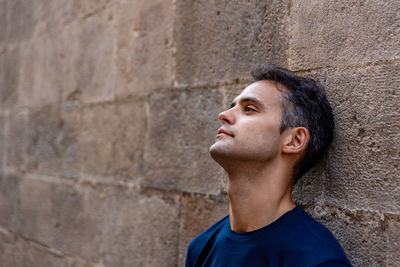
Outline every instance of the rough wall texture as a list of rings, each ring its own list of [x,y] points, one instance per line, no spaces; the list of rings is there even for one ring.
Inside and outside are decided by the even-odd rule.
[[[0,266],[183,266],[187,244],[193,237],[227,213],[226,178],[222,170],[209,158],[208,150],[219,124],[217,115],[249,81],[249,69],[255,62],[270,61],[316,79],[324,86],[334,107],[338,127],[334,143],[325,159],[296,186],[295,195],[297,203],[334,232],[355,266],[400,266],[400,188],[399,171],[400,149],[400,78],[400,2],[396,0],[381,1],[275,0],[260,1],[128,0],[67,0],[63,1],[29,0],[0,0]]]

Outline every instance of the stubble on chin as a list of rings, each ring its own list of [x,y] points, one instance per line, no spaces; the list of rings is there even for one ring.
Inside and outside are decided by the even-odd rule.
[[[225,144],[221,143],[224,141],[220,140],[218,141],[217,141],[210,147],[209,152],[211,156],[214,160],[215,161],[221,165],[221,163],[225,160],[229,159],[232,155],[232,151],[229,151],[229,147]]]
[[[212,158],[214,159],[214,156],[218,153],[217,149],[218,150],[217,146],[216,148],[217,144],[215,143],[211,145],[209,149],[209,152]]]

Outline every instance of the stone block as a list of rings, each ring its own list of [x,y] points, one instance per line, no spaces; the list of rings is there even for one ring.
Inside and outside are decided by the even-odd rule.
[[[79,174],[79,165],[77,136],[79,131],[81,110],[78,108],[64,107],[60,108],[49,106],[31,110],[28,117],[26,144],[27,148],[26,167],[29,172],[38,173],[48,175],[61,175],[65,177],[77,177]]]
[[[106,7],[107,1],[105,0],[98,1],[94,0],[84,1],[78,0],[62,1],[40,0],[36,0],[34,1],[29,1],[33,3],[29,8],[29,14],[32,21],[31,35],[36,36],[40,36],[48,34],[53,34],[57,32],[61,32],[64,28],[73,22],[92,16]],[[15,25],[11,25],[11,27],[16,27]]]
[[[105,9],[88,17],[82,21],[76,21],[70,24],[63,34],[66,41],[64,75],[64,85],[62,95],[63,101],[69,101],[78,100],[84,102],[95,102],[111,100],[114,96],[115,78],[113,59],[114,48],[113,17],[112,9]]]
[[[107,187],[100,185],[82,186],[66,183],[55,182],[50,179],[42,179],[34,177],[24,177],[19,182],[19,215],[21,219],[18,233],[29,239],[60,251],[66,255],[73,255],[85,261],[94,262],[103,262],[105,266],[174,266],[178,256],[178,241],[179,223],[177,219],[179,212],[179,203],[175,197],[141,194],[129,188],[115,187]]]
[[[5,110],[3,109],[9,108],[15,105],[17,97],[18,76],[19,72],[19,48],[12,50],[0,55],[0,109]]]
[[[37,0],[35,0],[32,8],[34,23],[34,35],[37,36],[46,34],[59,32],[63,30],[63,28],[77,18],[78,14],[78,4],[76,0],[66,1]]]
[[[180,229],[179,258],[178,266],[184,266],[187,252],[187,247],[192,239],[212,225],[229,214],[229,201],[227,196],[223,196],[211,198],[205,198],[200,196],[190,195],[184,195],[181,200],[182,204],[182,216]]]
[[[38,172],[46,174],[52,173],[47,169],[50,169],[57,172],[59,164],[57,164],[58,159],[58,155],[61,155],[60,140],[60,131],[61,121],[59,109],[51,106],[46,106],[43,108],[30,111],[28,117],[26,141],[27,150],[26,165],[26,169],[30,172]]]
[[[101,252],[101,242],[103,211],[104,199],[94,189],[88,188],[75,187],[71,184],[57,183],[50,180],[40,179],[33,177],[23,177],[19,182],[19,207],[18,212],[20,217],[18,233],[29,239],[61,251],[66,254],[73,255],[89,261],[95,262],[99,259]]]
[[[82,126],[78,134],[79,165],[83,174],[88,174],[94,176],[104,176],[128,180],[131,182],[141,180],[143,167],[143,156],[145,133],[147,125],[145,108],[145,104],[140,101],[131,102],[112,105],[106,104],[89,106],[83,110],[82,122]]]
[[[387,249],[388,247],[387,256],[387,266],[394,267],[398,265],[400,261],[400,218],[397,214],[397,216],[387,216]]]
[[[105,217],[103,246],[104,256],[104,266],[176,266],[178,254],[179,226],[179,204],[176,196],[172,196],[157,194],[142,194],[122,188],[113,188],[104,195],[108,203],[105,206]]]
[[[0,177],[0,226],[8,229],[15,232],[18,228],[19,219],[18,215],[19,195],[19,178],[14,175],[7,175],[1,172]]]
[[[34,1],[26,0],[17,0],[13,1],[6,1],[8,2],[2,6],[6,8],[6,22],[5,26],[7,30],[7,33],[5,37],[7,43],[20,43],[20,42],[28,39],[32,36],[34,28],[34,20],[33,11]]]
[[[269,61],[286,67],[288,40],[286,28],[288,24],[289,1],[249,1],[245,3],[241,1],[195,1],[191,1],[177,1],[176,6],[175,36],[176,44],[176,79],[178,84],[213,84],[220,81],[232,80],[241,77],[248,77],[253,64],[263,61]]]
[[[172,0],[165,1],[161,0],[151,1],[142,0],[126,3],[122,3],[115,5],[114,10],[115,15],[116,55],[117,87],[115,91],[118,96],[123,97],[131,94],[147,92],[156,89],[165,88],[169,88],[173,85],[174,75],[174,42],[173,37],[174,5]]]
[[[5,116],[1,115],[0,116],[0,173],[2,172],[5,166],[5,161],[6,143],[6,139],[5,141],[6,133],[6,126],[7,120]]]
[[[292,197],[296,204],[303,206],[301,207],[315,208],[318,202],[320,202],[324,197],[324,185],[326,177],[325,176],[325,170],[326,162],[323,158],[319,163],[306,173],[295,185],[292,193]]]
[[[48,266],[71,267],[90,267],[96,265],[79,260],[60,255],[40,245],[25,239],[24,238],[9,232],[0,230],[0,261],[3,266],[18,266],[41,267]]]
[[[26,167],[30,172],[40,174],[61,176],[69,178],[76,178],[81,176],[98,177],[109,177],[115,180],[139,181],[142,177],[144,141],[146,128],[146,116],[143,112],[145,103],[139,102],[93,105],[82,108],[77,104],[64,105],[60,108],[48,106],[38,109],[32,110],[29,115],[26,143],[27,148]]]
[[[67,1],[69,2],[73,2],[71,4],[73,8],[71,9],[80,17],[88,17],[93,15],[99,12],[103,9],[107,9],[110,5],[109,1],[105,0],[84,0],[86,1],[78,0]],[[64,3],[64,5],[68,5],[68,3]]]
[[[398,11],[400,7],[400,2],[395,0],[366,2],[362,1],[335,1],[303,0],[301,1],[294,1],[291,10],[290,21],[291,19],[289,50],[289,65],[292,70],[299,70],[328,67],[364,65],[369,63],[394,59],[400,56],[399,45],[400,41]]]
[[[349,210],[327,205],[329,206],[324,207],[324,212],[316,214],[311,213],[314,217],[332,231],[332,232],[342,246],[349,259],[354,266],[386,266],[387,246],[387,239],[384,219],[380,214],[358,210]]]
[[[5,141],[5,164],[7,168],[15,169],[20,170],[24,170],[25,167],[26,149],[27,122],[28,114],[25,110],[18,110],[10,114],[8,118],[8,126],[6,132]]]
[[[79,134],[82,129],[82,118],[83,108],[79,105],[74,104],[68,105],[69,104],[61,106],[60,113],[61,121],[58,122],[59,126],[58,135],[54,142],[53,146],[57,152],[55,156],[57,159],[57,164],[53,167],[54,175],[61,175],[65,177],[79,177],[81,172],[80,164],[81,160],[79,142]]]
[[[366,69],[327,73],[326,82],[329,97],[333,104],[335,112],[337,125],[336,135],[333,145],[329,151],[328,155],[326,187],[326,198],[338,205],[354,209],[362,209],[393,213],[400,213],[399,174],[399,165],[400,147],[397,141],[400,137],[400,117],[398,88],[400,83],[398,76],[400,69],[400,64],[394,65],[384,65]]]
[[[64,83],[64,68],[65,62],[64,57],[66,57],[65,51],[66,41],[60,33],[56,33],[51,35],[45,35],[41,37],[29,40],[21,44],[20,49],[20,72],[18,84],[18,105],[26,107],[33,107],[60,102],[60,98]]]
[[[8,1],[0,1],[0,47],[5,45],[7,40],[7,28],[9,27],[7,21],[8,5]]]
[[[179,189],[185,191],[219,194],[222,170],[211,158],[208,151],[210,146],[213,142],[220,124],[217,116],[221,110],[222,102],[222,94],[217,90],[195,90],[165,93],[159,93],[151,95],[148,101],[149,114],[148,118],[149,124],[147,132],[145,156],[146,179],[145,184],[154,187],[170,189]]]

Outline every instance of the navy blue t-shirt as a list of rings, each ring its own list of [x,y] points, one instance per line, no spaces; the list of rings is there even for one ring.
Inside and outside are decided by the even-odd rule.
[[[251,232],[243,233],[235,232],[231,230],[229,216],[227,216],[212,226],[192,240],[188,247],[186,262],[186,267],[199,266],[215,267],[220,266],[227,266],[231,267],[240,266],[272,266],[341,266],[343,267],[351,265],[342,248],[331,232],[315,220],[303,210],[296,206],[295,208],[289,211],[270,224],[264,227]]]

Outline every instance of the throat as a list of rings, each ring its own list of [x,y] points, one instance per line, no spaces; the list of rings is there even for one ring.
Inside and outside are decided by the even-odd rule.
[[[291,197],[291,188],[287,187],[286,188],[279,184],[266,180],[257,181],[256,179],[250,179],[242,178],[240,179],[230,180],[228,192],[230,203],[230,225],[232,230],[238,232],[248,232],[256,230],[268,225],[276,220],[288,211],[292,209],[296,206]]]

